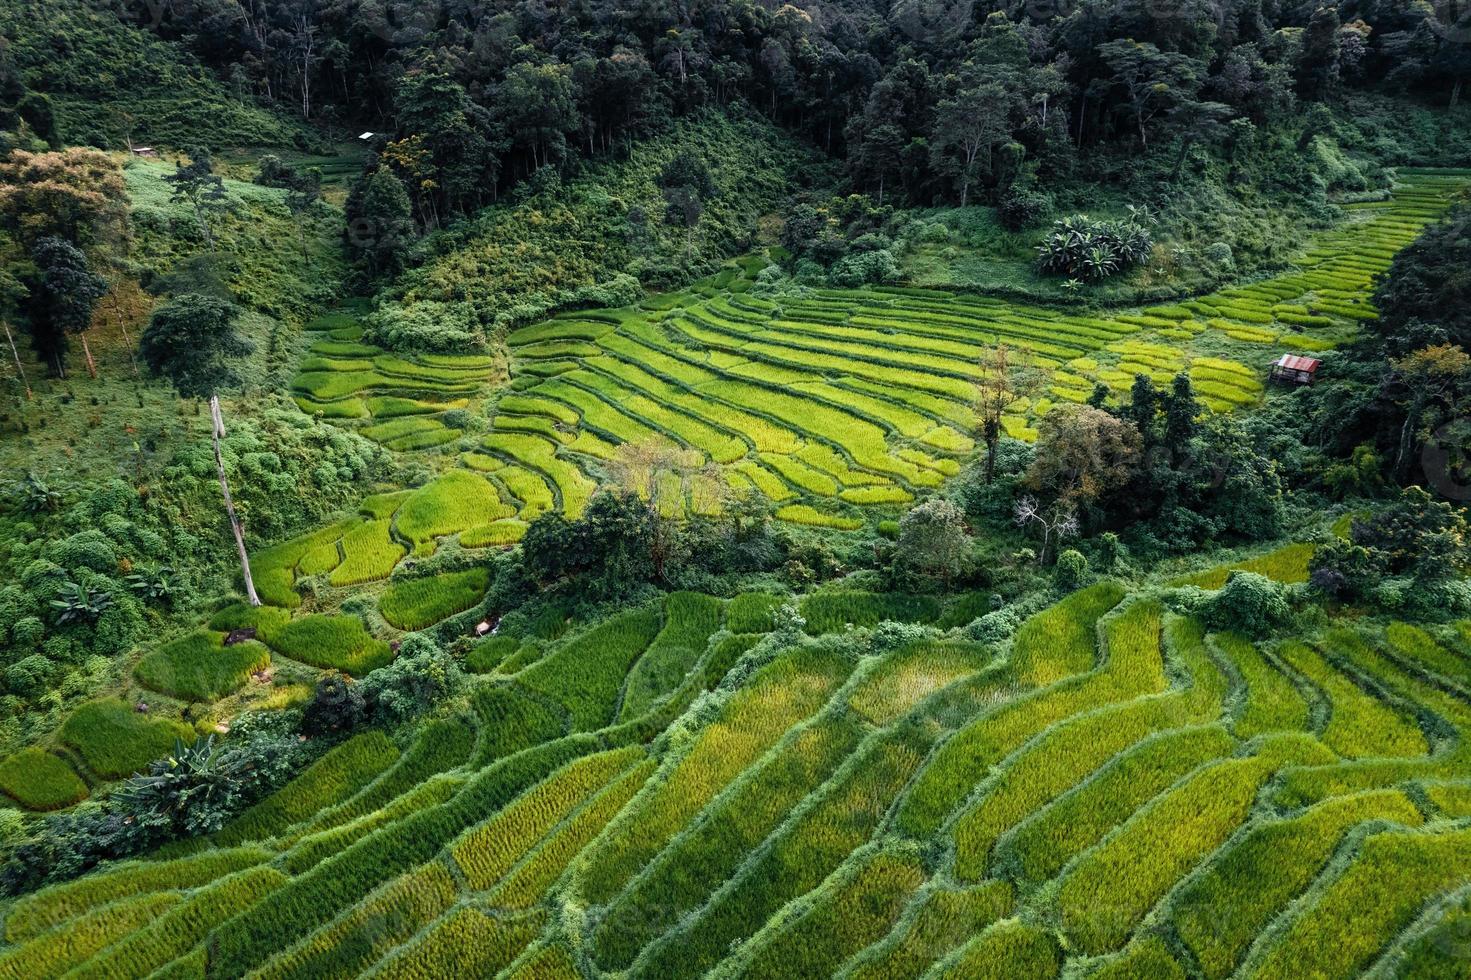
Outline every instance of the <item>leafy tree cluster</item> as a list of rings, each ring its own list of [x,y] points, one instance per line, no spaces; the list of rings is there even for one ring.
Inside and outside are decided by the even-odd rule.
[[[1318,548],[1311,563],[1310,584],[1320,593],[1342,601],[1381,603],[1391,608],[1424,613],[1463,611],[1471,606],[1471,592],[1462,581],[1471,560],[1468,526],[1463,512],[1449,502],[1436,500],[1421,487],[1408,487],[1395,498],[1352,522],[1347,538],[1338,538]]]
[[[473,209],[537,168],[620,149],[673,116],[741,99],[845,160],[853,186],[884,200],[967,203],[1068,174],[1090,148],[1112,144],[1131,152],[1161,147],[1179,171],[1196,145],[1238,143],[1254,127],[1299,120],[1305,108],[1375,84],[1434,93],[1455,101],[1471,64],[1451,22],[1459,11],[1434,5],[1265,6],[1254,0],[1160,8],[1130,0],[1012,13],[960,4],[934,11],[929,4],[760,5],[744,0],[700,0],[684,4],[576,5],[558,11],[481,3],[327,4],[264,0],[245,6],[223,0],[173,0],[151,26],[161,37],[178,40],[248,95],[296,116],[372,122],[391,133],[374,163],[390,166],[404,183],[420,226],[434,226]]]
[[[1188,375],[1181,372],[1164,392],[1146,375],[1137,376],[1128,401],[1118,406],[1109,401],[1109,391],[1101,385],[1086,405],[1059,404],[1040,420],[1035,450],[1025,450],[1021,460],[1003,468],[980,468],[958,492],[973,512],[996,520],[1007,506],[1017,524],[1040,538],[1039,561],[1055,555],[1069,538],[1102,532],[1123,532],[1135,548],[1154,553],[1177,553],[1225,542],[1270,539],[1282,532],[1285,485],[1277,466],[1238,419],[1206,413],[1197,400]]]

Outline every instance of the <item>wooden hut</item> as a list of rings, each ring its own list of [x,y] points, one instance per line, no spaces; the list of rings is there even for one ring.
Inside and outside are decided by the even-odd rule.
[[[1312,384],[1315,380],[1317,371],[1321,364],[1319,359],[1290,354],[1285,354],[1274,365],[1271,372],[1271,380],[1297,384]]]

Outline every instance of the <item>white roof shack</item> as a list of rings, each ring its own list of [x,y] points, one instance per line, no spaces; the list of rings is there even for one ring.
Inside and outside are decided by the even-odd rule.
[[[373,138],[376,134],[370,131],[369,132],[365,132],[359,135],[357,139],[365,141]]]

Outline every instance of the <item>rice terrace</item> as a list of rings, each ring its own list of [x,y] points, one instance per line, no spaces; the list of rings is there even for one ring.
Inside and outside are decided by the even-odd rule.
[[[1468,15],[1452,4],[1155,7],[1116,0],[1047,9],[878,3],[515,4],[12,0],[0,6],[0,380],[0,977],[300,978],[1211,978],[1471,978],[1471,425],[1471,113]]]

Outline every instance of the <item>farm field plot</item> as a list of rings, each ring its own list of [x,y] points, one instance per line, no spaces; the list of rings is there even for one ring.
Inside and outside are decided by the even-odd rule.
[[[1083,402],[1102,383],[1120,401],[1141,372],[1165,386],[1177,372],[1187,372],[1203,405],[1223,413],[1260,402],[1268,365],[1283,351],[1318,351],[1339,344],[1376,313],[1367,302],[1373,277],[1446,203],[1463,178],[1413,171],[1390,200],[1355,209],[1351,225],[1318,236],[1292,272],[1173,305],[1086,315],[989,298],[918,289],[822,289],[811,295],[769,300],[747,294],[757,263],[745,263],[671,298],[661,296],[637,308],[572,312],[513,332],[508,337],[516,393],[500,400],[487,444],[492,456],[541,475],[559,506],[576,513],[586,497],[578,478],[596,479],[618,443],[664,441],[688,451],[691,470],[706,466],[725,471],[719,490],[753,491],[781,505],[779,519],[838,530],[862,526],[865,508],[904,503],[956,472],[956,457],[972,449],[974,396],[981,355],[999,343],[1028,352],[1047,377],[1043,392],[1010,405],[1003,423],[1009,435],[1032,439],[1037,419],[1059,401]],[[720,501],[700,498],[685,482],[673,506],[706,513]]]
[[[305,412],[348,427],[394,451],[424,450],[455,442],[464,432],[463,411],[501,371],[497,359],[484,355],[443,355],[397,356],[362,341],[363,327],[348,315],[334,315],[309,323],[306,328],[314,338],[291,386],[297,405]]]
[[[6,919],[5,975],[38,975],[61,967],[92,976],[133,963],[212,976],[295,976],[468,969],[509,976],[780,977],[1047,976],[1088,965],[1110,976],[1430,976],[1411,967],[1437,957],[1424,938],[1457,928],[1471,871],[1465,750],[1471,706],[1443,677],[1453,655],[1410,626],[1337,632],[1323,645],[1256,644],[1169,612],[1153,598],[1105,580],[1033,615],[1000,657],[960,643],[909,643],[872,658],[845,657],[823,635],[791,636],[735,671],[753,641],[731,646],[722,627],[756,624],[773,600],[759,592],[731,602],[680,592],[574,631],[528,662],[477,676],[471,716],[433,722],[402,747],[373,732],[348,740],[187,856],[120,864],[18,900]],[[933,618],[935,610],[901,601],[877,617]],[[409,591],[395,601],[412,610],[438,593]],[[701,691],[729,689],[677,722]],[[1304,682],[1319,692],[1313,709],[1292,700]],[[178,929],[144,927],[160,909]]]

